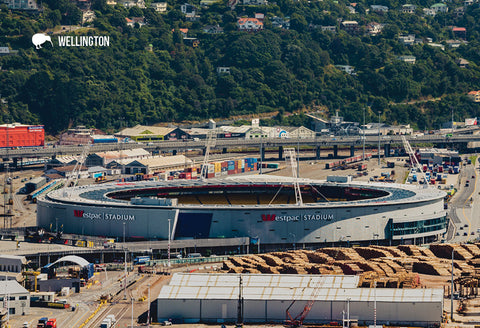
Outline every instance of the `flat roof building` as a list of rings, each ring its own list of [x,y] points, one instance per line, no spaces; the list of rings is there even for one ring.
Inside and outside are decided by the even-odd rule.
[[[357,320],[363,324],[374,324],[374,304],[376,302],[377,324],[427,326],[441,323],[443,307],[443,289],[406,289],[384,288],[357,288],[358,276],[248,274],[185,274],[175,273],[169,285],[163,287],[157,299],[157,319],[161,321],[171,319],[176,323],[208,322],[213,323],[232,323],[236,321],[240,279],[242,283],[244,322],[261,323],[284,322],[287,308],[293,316],[300,314],[309,300],[316,299],[304,323],[322,323],[335,321],[340,322],[349,307],[350,320]]]

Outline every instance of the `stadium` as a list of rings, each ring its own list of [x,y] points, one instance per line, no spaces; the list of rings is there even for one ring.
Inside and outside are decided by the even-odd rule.
[[[127,238],[167,240],[170,226],[172,239],[192,239],[249,237],[271,247],[296,244],[312,245],[334,243],[366,243],[374,241],[384,244],[395,244],[428,243],[438,240],[446,231],[447,224],[443,198],[446,193],[437,189],[418,186],[372,183],[334,183],[325,181],[260,175],[221,179],[156,181],[125,183],[110,183],[55,190],[38,199],[37,214],[37,225],[47,230],[60,229],[65,233],[122,238],[124,234]],[[298,180],[302,201],[297,201],[294,182]]]

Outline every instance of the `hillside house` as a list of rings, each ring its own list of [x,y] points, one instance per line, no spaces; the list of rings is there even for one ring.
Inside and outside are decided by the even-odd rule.
[[[255,18],[239,18],[237,22],[238,27],[240,31],[259,31],[263,29],[263,22]]]
[[[478,91],[471,91],[467,94],[470,99],[474,102],[479,103],[480,101],[480,90]]]
[[[324,25],[320,26],[320,28],[322,31],[323,32],[329,32],[336,33],[337,31],[337,27],[334,25]]]
[[[436,15],[436,11],[430,8],[423,8],[422,10],[425,16],[434,16]]]
[[[415,56],[403,55],[402,56],[398,56],[397,58],[402,61],[407,62],[405,63],[415,64],[416,60],[416,57]]]
[[[402,5],[402,13],[412,14],[415,13],[417,7],[415,5],[411,4],[404,4],[406,5]]]
[[[165,13],[167,10],[167,2],[156,2],[151,4],[151,8],[153,8],[156,12]]]
[[[398,37],[399,41],[403,43],[405,45],[412,45],[414,44],[416,39],[414,34],[411,34],[407,35],[401,35]]]
[[[190,13],[196,14],[197,9],[196,6],[195,6],[191,4],[186,3],[182,5],[181,4],[180,9],[183,14],[192,14]]]
[[[208,25],[202,28],[203,32],[209,34],[220,34],[224,33],[224,29],[218,25]]]
[[[436,12],[434,13],[447,13],[448,11],[448,6],[446,4],[442,3],[437,3],[433,5],[430,8]]]
[[[270,21],[271,21],[272,27],[277,28],[285,29],[289,29],[290,27],[290,18],[288,17],[283,18],[281,17],[275,16],[273,17],[272,17]]]
[[[373,11],[377,13],[387,13],[389,9],[387,6],[379,5],[371,5],[370,7],[372,11]]]
[[[2,1],[6,4],[9,9],[18,10],[38,10],[39,8],[38,4],[37,4],[36,0],[6,0]]]
[[[350,75],[356,75],[354,67],[349,65],[335,65],[336,68]]]
[[[268,3],[268,1],[266,0],[243,0],[243,5],[267,5]]]
[[[145,26],[146,25],[144,17],[134,17],[130,18],[125,18],[126,22],[126,25],[133,28],[135,27],[135,24],[138,24],[139,27]]]
[[[367,24],[366,29],[368,34],[374,36],[375,36],[381,33],[385,25],[383,24],[378,23],[374,22],[370,22],[372,23]]]
[[[217,67],[216,70],[217,74],[230,74],[230,67]]]
[[[469,66],[469,61],[463,58],[459,58],[455,60],[456,64],[461,68],[468,68]]]
[[[455,36],[456,37],[462,39],[466,39],[466,28],[464,27],[452,27],[452,31]]]
[[[359,25],[357,21],[343,21],[341,24],[342,29],[351,34],[355,34],[359,32]]]

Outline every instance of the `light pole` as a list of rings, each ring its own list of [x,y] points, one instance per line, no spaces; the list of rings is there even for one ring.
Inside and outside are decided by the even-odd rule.
[[[365,115],[366,109],[364,106],[363,115],[363,129],[362,127],[363,135],[363,147],[362,158],[362,162],[366,161],[365,160],[365,123],[366,125],[365,120]]]
[[[376,281],[374,281],[374,328],[377,328],[377,324],[376,326],[377,320],[377,313],[376,296]]]
[[[127,250],[125,246],[125,230],[126,224],[127,223],[123,222],[123,239],[124,255],[124,291],[124,295],[123,299],[125,300],[127,299],[126,294],[127,275]]]
[[[133,328],[133,323],[134,313],[133,311],[134,299],[135,298],[131,297],[131,327]]]
[[[152,285],[148,284],[148,302],[147,319],[147,327],[150,327],[150,286]]]
[[[171,219],[168,219],[168,245],[167,252],[168,262],[168,267],[172,266],[171,265],[170,257],[171,255],[170,251],[171,247],[171,227]]]
[[[378,115],[378,164],[380,167],[380,116],[381,112],[379,110]]]
[[[454,288],[454,282],[453,278],[454,268],[454,249],[452,249],[452,261],[451,278],[451,322],[453,322],[453,304],[454,296],[453,298]]]

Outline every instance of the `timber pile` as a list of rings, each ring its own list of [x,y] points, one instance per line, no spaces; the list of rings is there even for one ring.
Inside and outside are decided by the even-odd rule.
[[[414,257],[420,256],[424,256],[417,246],[413,245],[399,245],[398,248],[400,250],[407,254],[409,256],[416,256]]]
[[[420,262],[417,262],[413,263],[413,269],[412,267],[413,272],[415,272],[429,275],[444,276],[449,275],[450,273],[446,266],[442,266],[440,262],[431,261],[427,261],[423,262],[424,261]]]
[[[308,250],[303,250],[254,255],[249,255],[241,257],[229,257],[223,264],[223,271],[235,273],[263,273],[278,274],[282,273],[301,274],[356,274],[361,276],[363,281],[368,285],[371,278],[382,279],[383,285],[392,286],[416,286],[415,280],[410,275],[418,273],[441,276],[449,276],[451,268],[451,250],[455,249],[454,274],[458,276],[477,276],[475,269],[480,273],[480,248],[476,245],[458,245],[440,244],[442,245],[431,245],[432,251],[413,245],[404,245],[396,247],[378,246],[347,248],[325,248],[314,251]]]
[[[300,251],[303,252],[307,257],[310,263],[317,263],[321,264],[332,263],[335,261],[332,257],[325,253],[315,251],[311,251],[304,250]]]
[[[341,248],[335,247],[337,248],[327,248],[317,249],[316,251],[318,252],[327,254],[335,260],[339,260],[341,261],[346,260],[357,261],[361,261],[364,259],[352,248]]]
[[[259,257],[263,259],[268,265],[273,266],[281,266],[283,265],[283,261],[277,257],[270,254],[260,254]]]
[[[399,249],[393,247],[374,245],[373,245],[369,247],[376,249],[380,249],[390,253],[391,255],[387,257],[404,257],[408,255]]]
[[[461,260],[467,260],[472,258],[473,257],[471,253],[469,252],[464,248],[459,245],[453,244],[435,244],[430,246],[431,250],[437,258],[451,259],[452,255],[452,249],[454,252],[454,259]]]
[[[478,244],[461,244],[461,247],[465,248],[474,258],[479,258],[480,256],[480,249],[478,246]]]
[[[363,247],[355,247],[355,251],[361,256],[365,259],[368,260],[373,258],[390,257],[391,253],[379,248]]]

